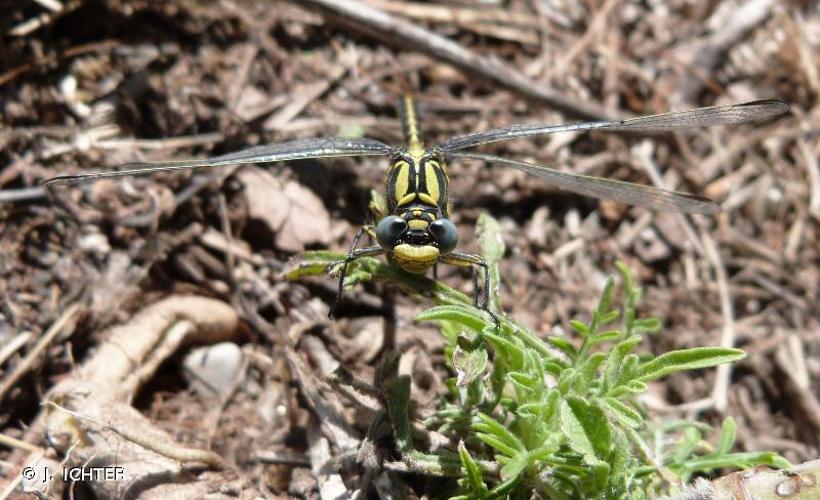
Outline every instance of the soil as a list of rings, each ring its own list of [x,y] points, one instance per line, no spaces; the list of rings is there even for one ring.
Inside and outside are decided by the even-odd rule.
[[[42,457],[60,462],[69,452],[60,446],[54,394],[87,375],[96,393],[58,403],[109,430],[122,426],[171,442],[184,451],[212,449],[212,456],[158,453],[193,477],[185,494],[316,498],[347,489],[435,498],[442,486],[434,480],[355,465],[377,412],[365,404],[354,405],[328,377],[339,365],[357,380],[378,387],[379,362],[391,344],[400,354],[399,371],[413,376],[412,396],[419,416],[434,409],[448,377],[441,336],[432,325],[412,322],[430,304],[387,285],[369,283],[346,293],[335,322],[326,319],[337,283],[330,277],[286,281],[281,274],[308,249],[344,250],[369,213],[370,189],[382,189],[386,158],[340,158],[154,174],[62,187],[51,196],[40,186],[47,179],[135,162],[212,156],[270,142],[325,136],[365,136],[396,145],[403,139],[394,104],[406,92],[417,96],[428,142],[514,123],[555,123],[632,116],[774,97],[790,103],[791,113],[770,122],[648,136],[575,132],[493,144],[480,150],[578,173],[670,187],[721,201],[722,211],[713,217],[661,213],[566,193],[521,173],[467,161],[449,165],[454,215],[463,249],[477,252],[475,221],[483,211],[500,220],[506,249],[499,286],[504,314],[541,334],[569,334],[571,318],[588,319],[605,279],[624,261],[645,289],[640,311],[662,319],[665,328],[645,347],[655,352],[704,345],[735,345],[749,354],[729,370],[702,370],[668,377],[653,386],[646,408],[660,419],[693,418],[714,426],[730,415],[738,422],[738,451],[771,450],[798,464],[818,457],[820,352],[820,140],[820,13],[807,2],[748,2],[720,1],[620,2],[447,1],[434,4],[359,0],[399,20],[449,40],[474,58],[460,62],[438,47],[408,43],[403,34],[323,8],[323,2],[53,1],[0,2],[0,307],[0,430],[0,477],[15,487],[21,467]],[[199,346],[228,342],[220,367],[205,386],[186,364]],[[440,265],[438,279],[469,294],[470,272]],[[79,490],[55,484],[48,495],[121,496],[122,490]],[[160,495],[169,484],[151,485],[134,496]],[[111,338],[130,339],[118,357]],[[189,471],[186,460],[205,465]]]

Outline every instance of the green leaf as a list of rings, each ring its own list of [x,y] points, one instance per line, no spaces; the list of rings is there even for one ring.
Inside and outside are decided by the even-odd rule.
[[[736,438],[737,426],[733,418],[732,417],[728,417],[723,420],[720,437],[717,447],[714,453],[716,455],[728,454],[731,450],[734,444]]]
[[[530,418],[532,417],[539,418],[539,422],[543,425],[550,425],[550,422],[556,414],[560,398],[560,393],[556,390],[548,390],[544,398],[539,401],[521,404],[516,408],[515,413],[522,417]]]
[[[438,320],[451,321],[459,324],[469,329],[480,333],[484,327],[488,325],[487,321],[484,319],[479,310],[469,307],[457,305],[445,305],[431,308],[417,315],[414,319],[417,321],[429,321]]]
[[[591,354],[581,366],[579,370],[582,375],[587,381],[592,382],[597,378],[596,375],[598,369],[607,357],[606,353],[599,352]]]
[[[623,332],[619,330],[609,330],[604,332],[599,333],[593,336],[590,341],[590,345],[594,345],[605,342],[617,341],[623,336]]]
[[[591,477],[590,494],[596,496],[600,494],[605,488],[609,480],[611,468],[609,463],[601,460],[596,459],[591,465]]]
[[[570,341],[563,337],[555,336],[549,336],[546,340],[550,345],[557,349],[561,351],[571,358],[573,358],[578,353],[575,347]]]
[[[623,282],[624,290],[629,291],[633,290],[634,288],[633,280],[631,271],[625,263],[621,261],[616,262],[616,266]]]
[[[715,366],[720,364],[734,362],[744,358],[746,354],[741,350],[732,348],[712,347],[695,348],[671,351],[663,354],[648,362],[643,364],[639,367],[637,380],[644,381],[654,380],[674,372],[704,368]]]
[[[568,367],[563,363],[551,362],[546,362],[543,366],[544,371],[550,374],[555,377],[560,377],[561,373]]]
[[[476,437],[495,450],[505,456],[511,457],[516,455],[517,452],[516,448],[496,435],[488,433],[477,432]]]
[[[533,463],[546,460],[551,455],[559,451],[561,447],[561,444],[563,439],[559,433],[551,433],[539,447],[529,452],[529,457],[530,463]]]
[[[611,323],[617,320],[620,315],[620,311],[614,310],[606,313],[600,314],[597,311],[596,314],[595,319],[598,327]]]
[[[394,429],[396,443],[399,450],[405,452],[413,449],[413,445],[410,425],[408,413],[411,385],[411,378],[405,375],[396,377],[387,384],[388,414]]]
[[[623,380],[630,380],[635,377],[639,360],[638,355],[634,353],[630,353],[624,357],[622,363],[620,379]]]
[[[448,346],[445,348],[449,348],[452,350],[453,346],[457,343],[459,337],[462,333],[464,331],[462,326],[452,322],[446,321],[441,321],[439,325],[439,330],[442,335],[447,341]]]
[[[522,388],[523,389],[531,391],[540,388],[541,382],[533,377],[527,374],[522,372],[514,371],[507,374],[508,379],[514,384]]]
[[[464,412],[463,413],[463,408],[448,404],[445,408],[439,410],[434,414],[440,418],[454,418],[462,416]]]
[[[701,422],[682,420],[671,420],[662,423],[661,427],[661,431],[665,433],[672,432],[689,427],[693,427],[704,433],[710,432],[714,429],[709,425]]]
[[[297,280],[304,277],[310,276],[323,275],[328,273],[328,267],[332,264],[339,262],[345,259],[346,255],[338,252],[322,251],[306,252],[299,261],[289,264],[284,274],[284,278],[288,280]]]
[[[492,364],[492,367],[489,379],[490,383],[488,388],[491,392],[490,399],[492,400],[500,398],[505,389],[507,381],[505,375],[508,371],[507,360],[496,351],[495,358]]]
[[[609,276],[606,281],[603,289],[601,293],[601,297],[599,303],[597,307],[597,311],[599,315],[605,315],[610,311],[615,282],[613,277]]]
[[[694,472],[705,472],[720,468],[732,467],[742,469],[763,465],[783,468],[787,468],[791,466],[789,462],[775,453],[771,452],[749,452],[745,453],[732,453],[720,456],[709,456],[696,458],[686,461],[683,467],[685,471]]]
[[[644,332],[649,333],[653,333],[659,331],[662,327],[661,321],[657,318],[646,318],[635,320],[633,324],[633,333],[640,333]]]
[[[476,225],[479,233],[479,245],[482,255],[489,267],[495,264],[503,257],[505,250],[505,246],[501,234],[501,229],[497,220],[486,213],[481,213],[478,218]]]
[[[622,425],[633,428],[639,428],[643,423],[643,418],[640,413],[614,398],[610,397],[606,397],[601,399],[606,407],[616,418]]]
[[[642,341],[642,337],[638,335],[632,335],[615,345],[611,350],[606,361],[603,377],[603,384],[602,389],[605,394],[607,394],[621,383],[621,377],[623,365],[623,359],[636,345]]]
[[[579,397],[570,395],[561,403],[561,430],[568,439],[570,447],[575,451],[589,457],[596,457],[603,460],[608,460],[611,437],[611,430],[603,410]]]
[[[531,349],[526,350],[526,365],[527,369],[526,373],[534,379],[538,381],[539,388],[544,388],[544,381],[546,374],[543,364],[543,358],[538,353]]]
[[[456,386],[463,387],[469,384],[483,375],[488,363],[488,354],[485,348],[479,347],[468,350],[462,349],[461,345],[457,345],[452,356],[452,365],[457,375],[457,379]]]
[[[683,463],[690,459],[698,445],[701,443],[702,436],[698,429],[694,427],[686,427],[683,432],[683,435],[676,445],[673,451],[672,463]]]
[[[501,469],[500,474],[502,480],[505,480],[518,477],[527,466],[529,457],[527,451],[521,451],[514,455]]]
[[[647,391],[648,387],[644,382],[637,380],[632,380],[627,383],[624,387],[627,391],[633,394],[641,394]]]
[[[492,345],[496,352],[496,356],[501,357],[507,365],[509,370],[518,370],[523,368],[524,360],[523,346],[520,345],[520,341],[514,337],[504,336],[489,332],[482,332],[483,337]]]
[[[489,498],[494,499],[506,499],[510,493],[519,481],[518,477],[514,477],[504,481],[498,485],[490,491]]]
[[[636,430],[629,428],[624,428],[626,436],[631,443],[639,450],[639,454],[643,456],[644,458],[653,456],[653,452],[649,445],[639,434]]]
[[[472,424],[472,428],[479,433],[479,437],[484,442],[507,456],[512,457],[518,452],[527,450],[519,438],[493,418],[483,413],[478,413],[475,418]]]
[[[611,498],[624,498],[627,488],[627,483],[632,474],[629,467],[631,452],[628,440],[624,432],[618,428],[614,428],[613,432],[612,453],[610,461],[610,491],[612,491]]]
[[[557,385],[558,390],[563,394],[567,394],[571,392],[572,389],[575,385],[580,375],[575,368],[568,368],[562,372],[558,380]]]
[[[570,322],[571,327],[582,336],[586,336],[589,332],[589,326],[582,321],[573,319]]]
[[[523,417],[536,417],[540,415],[547,410],[549,404],[545,401],[537,401],[539,402],[526,403],[519,405],[516,410],[516,414]]]
[[[402,459],[411,469],[424,474],[437,475],[458,476],[461,471],[461,464],[458,455],[450,452],[445,452],[439,455],[424,453],[415,450],[411,450],[402,454]]]
[[[500,281],[500,274],[498,268],[498,263],[505,253],[505,247],[503,241],[500,227],[498,221],[491,216],[485,213],[481,213],[477,221],[477,227],[479,238],[479,245],[482,255],[486,262],[489,276],[483,277],[489,280],[490,285],[490,296],[488,302],[492,310],[500,310],[501,306],[499,296],[497,292]]]
[[[471,494],[471,498],[481,499],[486,498],[488,491],[487,487],[484,482],[481,470],[471,456],[465,446],[463,441],[460,441],[458,447],[459,457],[466,476],[469,491]]]

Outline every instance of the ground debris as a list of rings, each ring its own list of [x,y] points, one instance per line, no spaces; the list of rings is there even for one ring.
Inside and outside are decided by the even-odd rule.
[[[438,329],[411,319],[430,304],[379,285],[358,286],[348,297],[342,320],[325,319],[337,285],[332,279],[279,280],[285,265],[308,249],[346,250],[357,228],[368,220],[369,189],[380,189],[386,160],[344,158],[163,174],[61,189],[51,196],[39,186],[45,179],[129,162],[212,156],[270,142],[319,136],[370,137],[397,145],[401,132],[392,104],[406,90],[418,95],[428,141],[514,123],[559,123],[584,117],[627,116],[777,97],[791,103],[791,115],[757,127],[725,127],[654,137],[572,133],[487,146],[486,151],[573,172],[659,185],[718,199],[723,211],[713,217],[678,216],[582,198],[518,174],[463,161],[450,165],[453,214],[466,250],[478,249],[474,225],[483,210],[501,220],[507,252],[501,262],[501,300],[511,317],[546,336],[571,331],[569,320],[587,317],[617,259],[625,261],[645,289],[641,308],[664,321],[664,333],[653,339],[653,351],[726,343],[741,347],[750,355],[733,370],[672,377],[654,385],[649,409],[671,419],[696,414],[711,425],[733,415],[741,451],[772,450],[799,464],[820,454],[817,387],[820,371],[820,147],[818,142],[820,14],[806,2],[674,0],[669,2],[426,2],[370,0],[279,2],[151,2],[52,0],[4,3],[0,88],[0,433],[16,444],[0,449],[0,474],[17,487],[21,467],[118,463],[145,483],[94,484],[96,497],[251,497],[441,496],[445,485],[401,472],[382,409],[385,358],[412,379],[412,401],[419,415],[429,414],[446,391],[444,342]],[[185,357],[212,371],[221,359],[208,359],[219,343],[228,346],[224,379],[203,371],[189,383],[183,373]],[[442,267],[438,279],[469,293],[470,273]],[[52,496],[78,485],[54,483]]]

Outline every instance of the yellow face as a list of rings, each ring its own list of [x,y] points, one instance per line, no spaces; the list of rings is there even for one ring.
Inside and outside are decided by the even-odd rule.
[[[425,272],[436,264],[442,257],[450,254],[456,247],[458,240],[458,232],[456,226],[446,218],[438,218],[428,223],[424,222],[424,230],[412,229],[412,223],[421,221],[411,218],[409,221],[402,217],[391,215],[382,219],[376,229],[376,235],[380,245],[387,253],[389,260],[394,264],[409,272],[420,274]],[[412,216],[407,212],[404,216]]]
[[[405,271],[416,274],[422,274],[432,267],[438,260],[440,255],[440,251],[435,245],[415,245],[403,243],[394,247],[390,255],[395,263]]]

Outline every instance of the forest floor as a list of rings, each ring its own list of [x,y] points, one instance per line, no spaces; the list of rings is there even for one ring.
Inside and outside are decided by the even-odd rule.
[[[695,418],[713,426],[732,415],[738,424],[738,450],[771,450],[798,464],[818,457],[820,353],[820,14],[811,2],[669,1],[456,1],[431,4],[359,0],[424,33],[420,41],[378,19],[356,20],[315,7],[326,2],[238,2],[0,1],[0,357],[0,476],[15,487],[20,467],[34,459],[60,461],[61,432],[76,425],[58,406],[126,433],[128,442],[153,439],[174,449],[164,454],[173,464],[199,449],[195,462],[229,464],[222,472],[195,471],[198,493],[309,497],[358,486],[359,472],[340,451],[356,450],[374,415],[351,405],[326,378],[338,366],[370,385],[385,349],[399,350],[399,372],[412,375],[412,398],[420,415],[436,406],[449,376],[439,330],[412,318],[432,304],[383,284],[366,284],[346,293],[335,322],[327,319],[337,283],[332,277],[287,281],[281,275],[310,248],[344,251],[369,214],[370,189],[382,189],[387,158],[342,158],[156,174],[60,188],[51,198],[40,186],[48,178],[134,162],[211,156],[265,143],[320,136],[366,136],[394,145],[403,139],[394,104],[404,92],[417,95],[428,142],[514,123],[555,123],[640,115],[769,98],[788,101],[792,112],[768,123],[692,130],[650,137],[600,133],[570,133],[489,145],[483,151],[579,173],[663,186],[719,200],[723,209],[715,216],[688,216],[650,211],[566,193],[518,172],[465,161],[450,165],[453,219],[460,231],[460,247],[477,252],[474,223],[483,211],[500,220],[506,250],[498,286],[504,314],[541,335],[569,334],[571,318],[588,319],[606,278],[623,260],[645,290],[640,310],[663,320],[663,331],[652,338],[651,351],[722,344],[743,348],[749,356],[727,370],[705,370],[671,376],[653,385],[644,403],[658,419]],[[379,488],[435,497],[441,483],[391,473]],[[438,279],[470,294],[469,271],[440,265]],[[92,395],[72,386],[89,377],[97,382]],[[98,499],[118,492],[95,489]],[[137,451],[128,466],[140,467]]]

